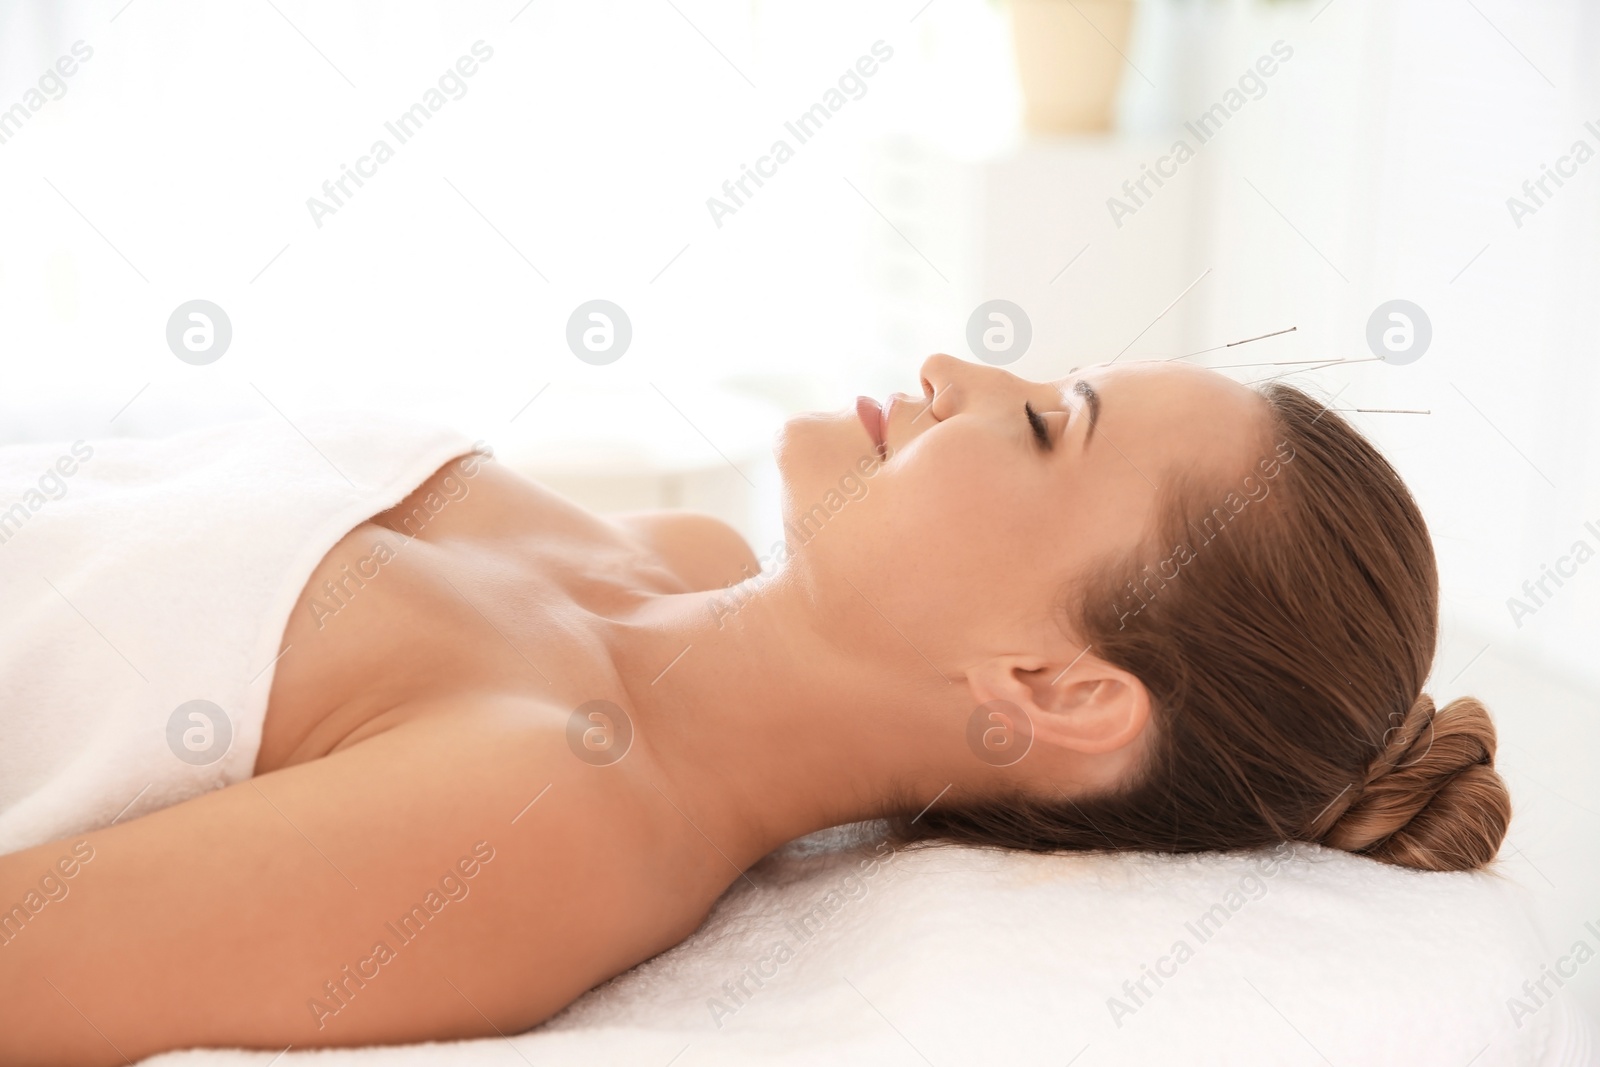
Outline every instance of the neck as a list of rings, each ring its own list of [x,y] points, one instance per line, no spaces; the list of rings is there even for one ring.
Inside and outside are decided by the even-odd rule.
[[[810,590],[789,571],[748,581],[738,588],[651,598],[624,619],[608,622],[607,642],[631,703],[636,733],[668,780],[656,785],[741,870],[784,842],[817,830],[889,814],[910,802],[920,808],[971,771],[962,732],[970,698],[959,677],[948,678],[900,638],[886,619],[868,638],[848,649],[825,633]]]

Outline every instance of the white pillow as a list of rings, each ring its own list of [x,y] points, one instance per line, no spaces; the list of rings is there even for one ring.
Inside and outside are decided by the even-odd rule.
[[[692,938],[588,994],[546,1025],[508,1040],[534,1065],[644,1064],[679,1067],[746,1063],[959,1065],[966,1064],[1289,1064],[1577,1067],[1590,1061],[1585,1031],[1560,998],[1528,996],[1556,955],[1542,949],[1520,887],[1493,873],[1420,873],[1304,844],[1259,852],[1189,856],[1031,855],[947,846],[893,853],[840,829],[790,843],[739,879]],[[279,1064],[505,1064],[518,1062],[505,1038],[486,1041],[285,1054]],[[152,1065],[267,1062],[271,1055],[189,1052],[153,1058]],[[604,924],[599,913],[576,922]]]

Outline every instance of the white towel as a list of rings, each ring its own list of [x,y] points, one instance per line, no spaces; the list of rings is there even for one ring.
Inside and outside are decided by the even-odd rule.
[[[954,847],[888,856],[823,833],[780,850],[737,881],[691,939],[590,993],[541,1028],[507,1039],[320,1051],[189,1050],[150,1058],[148,1064],[360,1067],[521,1062],[545,1065],[815,1063],[870,1064],[1304,1064],[1585,1067],[1594,1052],[1548,974],[1575,946],[1541,946],[1518,888],[1494,874],[1422,874],[1304,845],[1275,860],[1272,853],[1188,857],[1004,854]],[[302,421],[304,436],[279,420],[205,430],[165,440],[0,448],[0,853],[134,816],[250,775],[273,666],[288,613],[315,564],[347,530],[395,502],[471,444],[450,432],[379,418]],[[171,713],[195,698],[226,708],[234,734],[224,757],[206,765],[184,763],[167,744]],[[1600,910],[1585,937],[1589,953],[1600,951]]]
[[[1535,1005],[1524,989],[1570,949],[1545,950],[1535,935],[1520,888],[1494,873],[1420,873],[1308,845],[1272,852],[1187,857],[1005,854],[953,846],[896,855],[826,846],[834,834],[796,842],[758,864],[721,899],[706,924],[687,941],[590,993],[547,1024],[521,1035],[477,1041],[274,1053],[195,1049],[150,1058],[146,1067],[307,1067],[650,1065],[843,1064],[957,1067],[964,1065],[1334,1064],[1343,1067],[1590,1067],[1594,1049],[1553,982]]]
[[[251,776],[280,642],[293,605],[319,560],[354,526],[396,503],[446,462],[473,448],[456,432],[383,416],[350,414],[289,422],[276,417],[202,429],[159,440],[118,438],[57,445],[26,444],[0,448],[0,854],[134,817]]]

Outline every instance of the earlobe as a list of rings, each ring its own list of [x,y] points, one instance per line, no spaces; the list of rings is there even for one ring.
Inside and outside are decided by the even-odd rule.
[[[1143,683],[1130,673],[1105,663],[1106,670],[1093,677],[1073,679],[1070,674],[1057,685],[1060,695],[1051,715],[1035,726],[1036,737],[1087,754],[1105,754],[1125,748],[1142,734],[1150,718],[1150,697]]]
[[[1046,666],[1042,659],[1019,656],[998,656],[971,668],[966,673],[967,684],[975,706],[1001,701],[1017,705],[1032,719],[1046,713],[1037,703],[1035,687],[1030,682],[1030,677]]]
[[[1144,684],[1133,674],[1090,654],[1082,656],[1065,668],[1038,657],[1016,656],[997,657],[967,671],[968,686],[977,705],[1002,700],[1020,707],[1030,719],[1034,741],[1091,755],[1117,751],[1136,741],[1150,721],[1150,696]]]

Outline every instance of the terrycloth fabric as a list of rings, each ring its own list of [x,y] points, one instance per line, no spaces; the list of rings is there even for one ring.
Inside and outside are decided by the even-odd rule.
[[[350,529],[400,500],[442,465],[473,448],[456,432],[377,415],[308,418],[293,426],[277,416],[151,440],[125,438],[0,448],[0,854],[146,813],[251,776],[279,647],[293,605],[321,557]]]
[[[1269,853],[1188,857],[1033,856],[947,848],[893,855],[825,834],[790,845],[738,880],[691,939],[587,995],[546,1025],[508,1040],[527,1062],[543,1065],[925,1064],[1294,1064],[1588,1067],[1595,1050],[1562,1000],[1528,992],[1571,946],[1542,947],[1516,887],[1494,874],[1419,874],[1312,847]],[[0,852],[144,813],[250,775],[283,626],[309,572],[344,532],[395,502],[471,444],[452,433],[379,418],[302,421],[303,436],[279,420],[205,430],[166,440],[0,448]],[[353,1067],[521,1063],[505,1039],[289,1053],[195,1050],[153,1057],[145,1064]],[[186,764],[168,744],[172,712],[198,698],[225,708],[233,733],[225,755],[210,764]],[[1587,945],[1600,949],[1600,911]],[[179,735],[202,726],[180,717]]]
[[[1413,1067],[1587,1067],[1595,1061],[1584,1028],[1562,999],[1531,1003],[1522,986],[1560,955],[1540,946],[1519,888],[1497,874],[1422,874],[1307,845],[1260,853],[1189,857],[1003,854],[953,847],[903,853],[829,847],[831,835],[817,835],[770,856],[734,885],[691,939],[590,993],[541,1028],[505,1039],[284,1053],[194,1049],[150,1058],[144,1067],[308,1067],[647,1065],[843,1064],[960,1067],[966,1065],[1322,1064]]]

